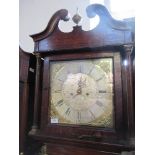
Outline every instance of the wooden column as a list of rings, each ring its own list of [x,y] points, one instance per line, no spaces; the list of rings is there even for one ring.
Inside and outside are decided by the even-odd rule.
[[[27,53],[20,48],[19,49],[19,152],[24,152],[26,143],[26,131],[28,123],[27,124],[28,118],[28,109],[29,91],[29,83],[28,78],[29,74],[30,60],[31,55]]]
[[[40,79],[41,63],[41,58],[40,53],[35,53],[36,59],[36,69],[35,84],[35,89],[34,104],[34,108],[33,121],[33,125],[31,131],[28,133],[31,135],[35,134],[38,130],[39,126],[39,108],[40,102],[39,104],[40,100],[39,102],[40,94]]]
[[[134,95],[133,92],[133,84],[132,80],[133,82],[132,69],[132,65],[131,54],[133,50],[133,45],[129,44],[131,45],[124,45],[123,47],[125,52],[124,59],[125,74],[126,76],[125,80],[126,86],[126,101],[127,123],[127,128],[128,132],[126,133],[128,133],[127,137],[128,137],[131,144],[134,144],[134,127],[135,129],[134,120],[134,105],[133,98],[134,100],[133,95]]]

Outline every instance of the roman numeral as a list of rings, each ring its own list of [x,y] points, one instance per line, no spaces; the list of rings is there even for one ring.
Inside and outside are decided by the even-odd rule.
[[[59,107],[63,105],[63,99],[59,101],[58,101],[56,105],[56,106],[60,106]]]
[[[65,113],[67,115],[69,115],[71,111],[70,108],[68,108]]]
[[[103,105],[103,103],[99,101],[96,101],[96,104],[100,107],[104,106]]]
[[[91,113],[92,120],[94,120],[96,117],[95,116],[91,110],[88,111]]]
[[[88,74],[89,75],[90,75],[94,68],[94,65],[90,70]]]
[[[101,80],[102,79],[104,78],[102,77],[96,80],[97,82]]]
[[[99,90],[99,93],[108,93],[104,90]]]
[[[64,80],[62,79],[57,79],[61,82],[64,82]]]
[[[81,112],[78,111],[77,114],[78,121],[80,122],[81,118]]]
[[[60,93],[62,91],[60,90],[55,90],[54,93]]]
[[[80,64],[79,69],[79,73],[82,73],[82,68]]]

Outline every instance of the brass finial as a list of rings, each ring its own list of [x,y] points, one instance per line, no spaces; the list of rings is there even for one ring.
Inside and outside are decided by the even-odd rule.
[[[72,18],[73,21],[77,26],[81,20],[82,17],[80,16],[78,12],[78,8],[77,7],[76,13]]]

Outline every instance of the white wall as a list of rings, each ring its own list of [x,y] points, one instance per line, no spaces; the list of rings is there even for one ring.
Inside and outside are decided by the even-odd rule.
[[[135,0],[110,0],[110,8],[112,16],[117,19],[121,19],[133,17],[135,16]]]

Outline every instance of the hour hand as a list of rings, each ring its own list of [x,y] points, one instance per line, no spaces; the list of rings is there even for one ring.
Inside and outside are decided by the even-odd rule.
[[[79,81],[78,82],[78,87],[81,87],[82,81],[82,76],[81,76]]]
[[[82,93],[82,90],[80,85],[79,85],[75,95],[72,97],[74,98]]]
[[[85,86],[86,86],[86,80],[85,78],[82,82],[82,76],[81,76],[79,81],[78,82],[78,86],[81,88]]]

